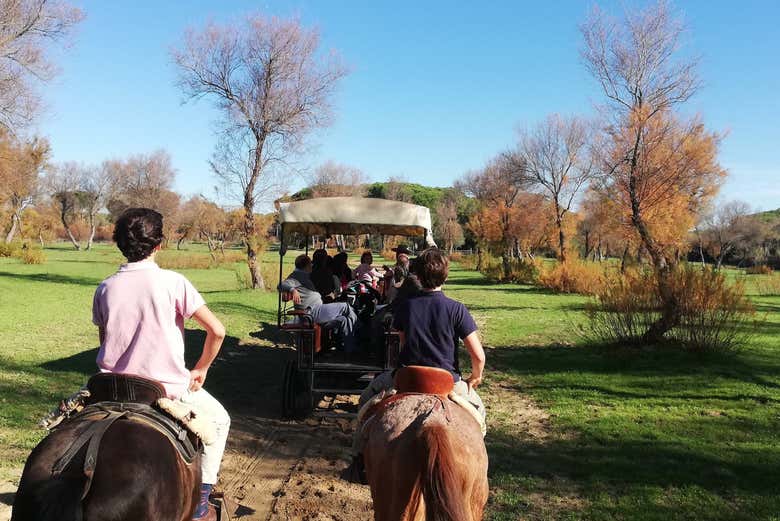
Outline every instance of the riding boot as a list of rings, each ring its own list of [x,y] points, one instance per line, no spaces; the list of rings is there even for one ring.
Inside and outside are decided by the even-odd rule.
[[[193,517],[193,521],[217,521],[217,516],[215,508],[209,503],[209,497],[214,486],[210,484],[201,484],[200,491],[200,498]]]
[[[368,484],[363,457],[362,454],[358,454],[353,457],[352,461],[348,467],[342,472],[342,479],[353,483],[364,484]]]

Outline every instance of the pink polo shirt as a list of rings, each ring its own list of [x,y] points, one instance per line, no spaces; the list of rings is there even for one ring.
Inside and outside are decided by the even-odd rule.
[[[184,320],[190,318],[205,302],[193,285],[181,274],[161,268],[150,259],[122,265],[116,273],[103,281],[96,290],[93,301],[93,322],[104,329],[105,335],[97,357],[97,364],[101,371],[134,374],[159,381],[165,388],[169,398],[178,398],[187,390],[191,376],[184,363]]]

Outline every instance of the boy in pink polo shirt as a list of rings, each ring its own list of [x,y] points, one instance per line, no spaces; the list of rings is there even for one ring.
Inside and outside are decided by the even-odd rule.
[[[217,440],[203,448],[201,497],[193,520],[216,520],[216,512],[208,503],[208,498],[217,477],[229,430],[230,419],[224,407],[203,388],[209,367],[218,353],[225,335],[224,327],[208,308],[200,294],[182,274],[160,268],[154,260],[163,238],[163,221],[160,213],[146,208],[132,208],[123,213],[116,223],[113,238],[128,261],[119,268],[118,272],[104,280],[96,290],[93,301],[93,322],[99,327],[100,345],[97,361],[100,371],[138,375],[161,382],[169,398],[178,399],[191,405],[216,423]],[[206,338],[201,356],[193,369],[186,369],[184,358],[184,320],[192,318],[206,330]]]

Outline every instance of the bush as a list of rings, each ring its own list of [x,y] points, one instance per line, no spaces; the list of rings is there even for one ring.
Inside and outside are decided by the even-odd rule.
[[[773,272],[772,268],[766,265],[756,265],[746,269],[746,274],[761,275],[771,275]]]
[[[735,350],[748,341],[750,334],[743,326],[751,320],[754,310],[745,296],[743,282],[729,283],[724,274],[710,269],[684,265],[676,269],[672,275],[676,298],[679,303],[679,324],[666,334],[666,338],[672,343],[693,351]],[[643,343],[643,336],[661,314],[661,306],[655,274],[649,271],[630,271],[625,274],[616,274],[606,277],[601,287],[596,294],[596,300],[587,307],[588,323],[586,336],[601,343],[636,345]]]
[[[42,264],[46,262],[46,257],[43,251],[39,248],[24,248],[18,257],[25,264]]]
[[[469,270],[476,270],[477,262],[477,255],[465,255],[458,252],[454,252],[450,257],[450,261],[457,263],[462,269]]]
[[[511,259],[509,275],[508,278],[504,272],[502,259],[486,255],[483,259],[483,268],[482,272],[485,277],[494,282],[529,284],[536,284],[541,267],[540,261],[533,259]]]
[[[22,248],[22,243],[19,241],[13,241],[9,243],[0,243],[0,257],[17,257],[20,255]]]
[[[604,282],[605,272],[601,266],[575,259],[571,259],[564,262],[557,262],[550,268],[542,268],[538,277],[538,283],[542,286],[561,293],[578,293],[592,295],[596,294],[601,288]]]
[[[780,274],[775,274],[762,277],[755,281],[754,283],[757,294],[761,296],[776,296],[780,295]]]
[[[754,308],[745,296],[743,281],[729,283],[725,275],[711,269],[701,269],[687,266],[676,271],[675,289],[680,307],[680,324],[671,333],[672,337],[688,349],[699,351],[724,350],[735,350],[747,341],[749,334],[739,326],[744,323],[754,314]]]
[[[243,261],[245,260],[245,253],[236,251],[227,251],[223,254],[217,251],[210,254],[205,253],[179,252],[172,250],[161,250],[156,257],[156,262],[162,267],[166,269],[207,269]]]

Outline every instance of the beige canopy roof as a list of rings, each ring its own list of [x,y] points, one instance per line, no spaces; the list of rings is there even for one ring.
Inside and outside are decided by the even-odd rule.
[[[298,232],[307,235],[322,235],[343,234],[348,235],[369,234],[401,235],[411,237],[425,237],[427,244],[432,244],[430,211],[427,207],[378,198],[342,197],[328,197],[292,202],[276,202],[279,213],[279,220],[285,233]]]

